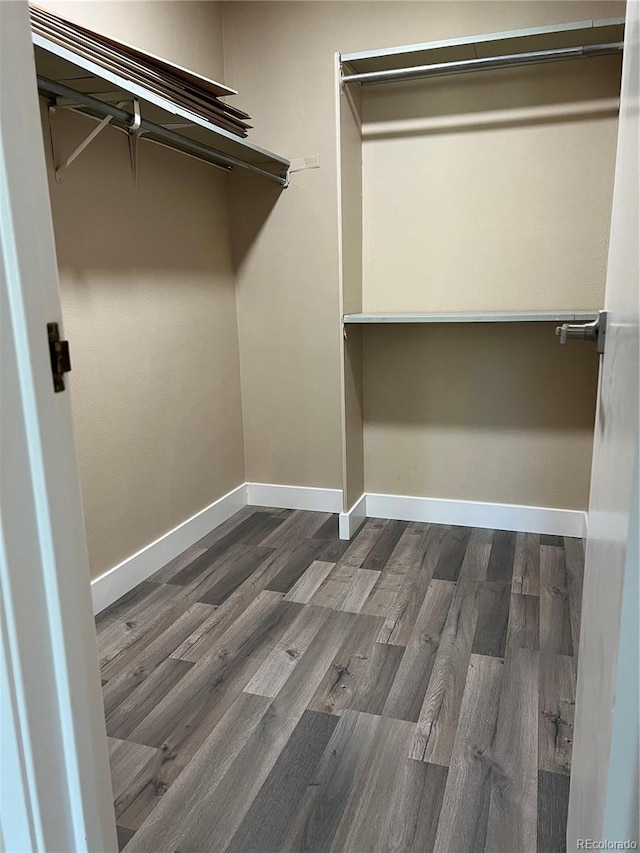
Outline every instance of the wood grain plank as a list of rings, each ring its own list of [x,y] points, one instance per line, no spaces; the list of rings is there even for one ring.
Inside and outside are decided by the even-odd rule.
[[[220,783],[228,769],[262,719],[271,702],[270,698],[247,694],[242,693],[212,730],[190,762],[186,771],[178,776],[169,789],[164,781],[156,776],[145,789],[146,798],[138,797],[119,819],[120,825],[136,831],[129,844],[129,851],[143,851],[148,852],[166,850],[177,850],[177,839],[171,847],[172,838],[179,838],[183,829],[183,821],[189,818],[192,809],[197,814],[201,805],[201,791],[213,792]],[[208,846],[201,849],[211,850]]]
[[[158,587],[158,592],[147,596],[144,603],[134,613],[130,612],[126,619],[109,625],[98,638],[98,645],[101,663],[101,677],[109,680],[130,665],[138,656],[195,603],[196,599],[194,592],[187,588],[178,588],[166,585]]]
[[[351,787],[350,795],[333,839],[330,850],[336,853],[347,851],[372,851],[384,849],[379,843],[393,820],[392,804],[405,769],[406,758],[415,727],[409,722],[386,718],[379,718],[375,737],[370,741],[365,771],[362,776],[360,785]],[[344,711],[345,715],[354,712]]]
[[[266,547],[278,548],[300,542],[305,539],[314,537],[314,533],[322,528],[331,518],[332,513],[325,513],[294,510],[280,525],[273,533],[263,539],[260,544]]]
[[[225,632],[233,621],[236,609],[241,610],[238,606],[233,607],[237,599],[237,595],[231,596],[220,608],[210,605],[205,605],[198,603],[198,606],[209,608],[210,612],[206,618],[195,625],[193,629],[171,653],[171,657],[178,659],[190,660],[195,663],[210,647],[205,648],[205,643],[211,643]],[[248,601],[246,607],[252,602]]]
[[[134,731],[131,738],[137,742],[159,747],[171,742],[174,749],[185,739],[192,739],[201,722],[207,718],[218,702],[222,702],[229,680],[237,680],[240,670],[245,676],[238,690],[238,694],[258,669],[281,637],[300,614],[303,606],[290,603],[283,603],[280,594],[263,591],[222,636],[218,642],[189,672],[182,680],[178,689],[172,690]]]
[[[478,616],[472,650],[473,654],[503,657],[505,653],[510,603],[510,596],[511,588],[509,584],[486,581],[480,588],[478,603]]]
[[[132,840],[133,849],[149,850],[170,849],[221,851],[227,848],[301,717],[316,688],[317,684],[351,628],[353,614],[329,611],[327,621],[278,695],[271,704],[226,771],[219,785],[203,788],[198,772],[189,765],[169,791],[160,807],[164,812],[162,826],[151,820],[143,825]],[[211,756],[210,760],[218,761],[217,757]],[[173,795],[176,788],[180,795]],[[283,606],[297,606],[290,603]]]
[[[472,655],[448,774],[434,849],[443,853],[475,853],[485,850],[485,845],[490,802],[490,779],[492,768],[490,752],[496,733],[500,692],[504,668],[503,660],[493,657]]]
[[[317,766],[338,722],[338,717],[311,711],[305,711],[231,841],[226,853],[263,853],[281,850],[288,827],[304,797],[307,787],[312,781]]]
[[[569,777],[565,775],[552,773],[540,770],[538,778],[538,811],[537,834],[537,853],[566,853],[566,835],[569,793]]]
[[[537,712],[538,698],[538,653],[529,649],[519,648],[510,652],[505,661],[495,739],[490,750],[491,770],[490,785],[491,791],[487,830],[486,850],[512,850],[521,853],[536,853],[538,747]]]
[[[252,550],[250,546],[240,541],[232,545],[220,555],[215,555],[209,550],[205,550],[187,564],[169,581],[172,585],[196,587],[203,591],[231,572],[236,561]]]
[[[371,549],[362,563],[361,569],[379,571],[383,570],[407,527],[407,522],[394,520],[390,520],[385,526]]]
[[[514,648],[526,648],[532,650],[539,650],[539,607],[540,601],[538,596],[512,593],[511,597],[506,650]]]
[[[453,582],[433,580],[429,586],[396,677],[383,710],[383,715],[414,722],[418,721],[442,633],[456,587]]]
[[[126,619],[130,611],[135,611],[151,593],[156,592],[159,588],[158,584],[148,580],[142,582],[135,587],[119,599],[100,612],[95,619],[96,629],[96,633],[99,637],[107,627],[115,622],[127,620]]]
[[[121,826],[116,826],[117,833],[118,847],[120,853],[125,849],[126,844],[130,841],[134,834],[133,831]]]
[[[298,851],[330,851],[335,836],[352,792],[362,788],[367,770],[369,753],[383,719],[378,716],[349,711],[345,711],[341,716],[295,817],[291,823],[278,853],[292,853]]]
[[[194,544],[164,566],[158,571],[151,575],[150,580],[159,583],[171,583],[174,576],[188,566],[199,557],[206,553],[208,548]]]
[[[569,775],[571,766],[575,701],[576,677],[575,659],[566,656],[541,653],[540,659],[539,702],[539,756],[538,765],[541,770]]]
[[[445,766],[449,765],[457,728],[461,704],[466,682],[478,613],[479,582],[463,579],[458,583],[442,634],[428,686],[418,719],[418,723],[410,754],[412,758]]]
[[[159,703],[179,682],[194,664],[169,657],[157,666],[150,675],[139,684],[114,710],[106,719],[106,726],[107,734],[114,738],[127,739],[135,729]]]
[[[514,569],[514,562],[516,542],[516,533],[511,531],[496,530],[493,537],[491,549],[491,553],[487,570],[487,580],[507,583],[511,583]]]
[[[531,533],[517,533],[514,560],[514,567],[512,583],[513,593],[532,595],[539,595],[540,589],[540,535]]]
[[[469,542],[471,545],[491,545],[495,534],[495,530],[486,528],[473,528]]]
[[[574,654],[578,653],[579,645],[584,569],[584,553],[582,540],[575,538],[564,537],[564,541],[567,584],[568,588],[572,643]]]
[[[275,697],[282,688],[315,637],[327,621],[329,615],[325,609],[310,606],[303,609],[264,661],[245,687],[245,692],[266,696]]]
[[[360,612],[392,619],[397,611],[398,600],[405,582],[409,566],[398,566],[392,570],[388,568],[381,573]]]
[[[306,570],[285,596],[283,600],[308,604],[314,594],[335,566],[335,563],[315,560]]]
[[[410,570],[405,576],[401,589],[397,597],[392,615],[386,620],[378,638],[378,642],[387,642],[392,644],[406,646],[410,638],[419,612],[422,605],[438,561],[440,552],[440,544],[445,530],[443,526],[432,525],[427,532],[424,543],[425,547],[421,562]]]
[[[315,542],[324,541],[324,545],[319,552],[319,559],[324,562],[331,562],[335,563],[341,560],[343,556],[349,547],[350,543],[346,540],[335,539],[329,540],[319,540],[314,538],[310,541]]]
[[[345,565],[338,563],[311,599],[310,604],[338,610],[357,613],[361,610],[380,575],[380,572]]]
[[[437,829],[447,778],[447,768],[426,762],[407,759],[392,796],[389,821],[382,831],[378,845],[374,849],[390,853],[430,853],[434,850]]]
[[[470,539],[464,557],[459,576],[459,580],[484,581],[486,577],[491,548],[490,543],[475,543]]]
[[[199,602],[214,605],[220,605],[247,580],[272,553],[273,549],[254,546],[249,548],[235,560],[227,573],[222,577],[214,582],[199,598]]]
[[[439,558],[433,575],[434,579],[449,581],[457,581],[459,576],[471,534],[472,529],[467,527],[452,526],[447,528],[441,542]]]
[[[352,539],[347,549],[340,559],[341,564],[361,567],[367,556],[375,544],[388,522],[383,519],[368,519]]]
[[[103,689],[103,697],[105,716],[109,717],[115,710],[145,679],[149,677],[160,664],[200,625],[217,610],[213,606],[196,603],[190,607],[151,642],[116,675],[109,679]]]
[[[156,745],[162,749],[163,761],[161,768],[128,811],[129,828],[136,829],[171,788],[179,776],[193,761],[209,734],[237,701],[244,688],[271,650],[299,613],[302,605],[281,602],[276,594],[267,592],[261,594],[243,616],[236,621],[206,657],[202,658],[132,732],[130,738],[138,742]]]
[[[198,547],[202,547],[206,550],[229,534],[231,532],[237,529],[238,526],[257,512],[265,512],[273,514],[273,510],[260,507],[245,506],[224,522],[212,530],[195,543]]]
[[[160,763],[161,759],[159,750],[124,740],[109,737],[107,740],[116,819],[117,821],[127,808],[152,777]]]
[[[267,511],[256,511],[232,530],[225,536],[216,540],[211,546],[211,550],[221,550],[236,542],[254,546],[262,545],[264,539],[279,529],[286,519],[274,515],[269,508]]]
[[[264,592],[267,585],[277,575],[288,558],[288,552],[284,557],[277,550],[271,557],[267,558],[243,584],[229,596],[219,608],[187,638],[181,646],[173,652],[171,656],[196,662],[208,654],[224,634],[245,612],[259,595]],[[275,593],[281,597],[282,593]]]
[[[543,545],[557,547],[563,547],[563,539],[561,536],[545,534],[540,534],[540,544]]]
[[[265,513],[255,512],[224,536],[216,541],[203,553],[173,576],[171,584],[188,585],[194,583],[204,572],[208,572],[214,564],[220,565],[221,559],[231,551],[241,545],[250,546],[258,544],[271,532],[275,530],[284,523],[282,519],[277,519]]]
[[[371,661],[376,637],[379,632],[382,620],[378,617],[359,614],[353,620],[351,629],[327,670],[323,675],[308,706],[310,710],[331,714],[338,714],[344,709],[350,707],[357,689]]]
[[[307,539],[292,547],[283,549],[276,559],[281,568],[268,584],[267,589],[287,594],[315,560],[321,560],[327,545],[326,540]]]
[[[334,512],[327,521],[314,531],[313,536],[314,539],[325,539],[329,540],[338,538],[339,534],[339,515]]]
[[[426,548],[426,539],[431,525],[424,523],[408,522],[397,544],[386,563],[383,572],[396,571],[401,567],[406,572],[410,567],[421,564]]]
[[[573,648],[564,549],[553,546],[541,545],[540,641],[540,648],[542,652],[567,655],[573,655]]]
[[[405,651],[404,647],[388,644],[374,643],[369,659],[361,675],[356,681],[354,691],[348,707],[354,710],[381,715],[389,693],[394,682]]]

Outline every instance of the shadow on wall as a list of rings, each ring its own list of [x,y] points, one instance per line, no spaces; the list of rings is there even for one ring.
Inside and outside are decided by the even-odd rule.
[[[236,272],[240,270],[269,218],[284,189],[276,183],[238,169],[232,174],[229,190],[230,194],[229,199],[231,222],[231,246],[233,267]]]
[[[366,423],[409,424],[422,429],[426,425],[487,429],[515,427],[525,431],[570,431],[593,430],[598,376],[598,357],[593,346],[587,342],[576,342],[562,347],[554,334],[554,323],[504,323],[500,324],[437,324],[421,326],[384,326],[367,328],[364,335],[364,409]]]
[[[569,62],[554,62],[533,67],[506,68],[469,75],[464,74],[367,87],[362,91],[367,95],[363,100],[363,122],[393,122],[414,119],[437,119],[446,116],[466,116],[469,125],[481,120],[488,112],[506,110],[515,112],[515,122],[526,121],[526,115],[520,116],[518,110],[531,111],[533,120],[547,109],[550,116],[554,117],[554,108],[561,107],[557,120],[571,119],[571,108],[567,116],[567,107],[573,105],[577,115],[586,115],[606,109],[609,99],[619,99],[622,61],[620,54]]]
[[[227,198],[228,175],[211,166],[163,149],[143,139],[139,147],[137,181],[131,171],[127,136],[108,127],[64,173],[61,184],[50,183],[59,265],[80,280],[84,270],[105,271],[113,283],[131,284],[133,278],[128,271],[145,270],[162,272],[157,281],[180,287],[180,277],[206,273],[214,286],[228,278],[230,267]],[[67,157],[95,125],[85,118],[67,113],[56,117],[55,133],[59,159]],[[52,160],[48,123],[44,120],[44,142],[49,168]]]

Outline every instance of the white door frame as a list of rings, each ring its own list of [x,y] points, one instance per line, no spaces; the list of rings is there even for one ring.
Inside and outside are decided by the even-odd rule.
[[[69,392],[54,393],[49,363],[46,323],[56,320],[62,329],[56,261],[28,12],[25,2],[0,2],[0,510],[0,795],[1,843],[6,851],[65,851],[117,851],[117,844],[96,643],[91,604],[88,560],[75,453]]]
[[[604,307],[607,311],[607,339],[601,365],[595,428],[577,679],[574,738],[567,831],[567,851],[576,850],[581,839],[597,842],[638,842],[638,720],[637,716],[638,662],[638,521],[637,517],[639,401],[639,290],[640,268],[638,242],[640,227],[639,173],[640,143],[640,2],[631,0],[627,3],[616,164]]]

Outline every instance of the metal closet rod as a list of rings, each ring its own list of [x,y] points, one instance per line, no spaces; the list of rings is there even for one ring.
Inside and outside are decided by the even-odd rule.
[[[527,52],[491,57],[480,58],[395,69],[348,74],[341,77],[344,83],[359,83],[368,85],[405,80],[418,79],[499,68],[615,53],[623,50],[623,41],[609,43]]]
[[[240,167],[273,181],[282,186],[286,186],[286,178],[269,172],[257,166],[239,159],[229,154],[223,153],[157,124],[142,119],[137,132],[150,134],[166,143],[174,150],[186,152],[199,158],[230,166]],[[42,93],[67,98],[84,105],[104,116],[109,115],[128,126],[132,125],[135,120],[135,115],[116,106],[70,88],[62,84],[37,75],[38,90]]]

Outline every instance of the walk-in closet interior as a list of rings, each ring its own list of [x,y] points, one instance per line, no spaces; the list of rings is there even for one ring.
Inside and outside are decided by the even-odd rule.
[[[625,3],[598,2],[59,2],[40,0],[31,17],[66,337],[71,345],[70,387],[87,534],[119,845],[128,851],[275,853],[292,850],[521,853],[565,850],[585,538],[600,358],[596,341],[564,342],[557,326],[595,322],[603,306],[616,157]]]

